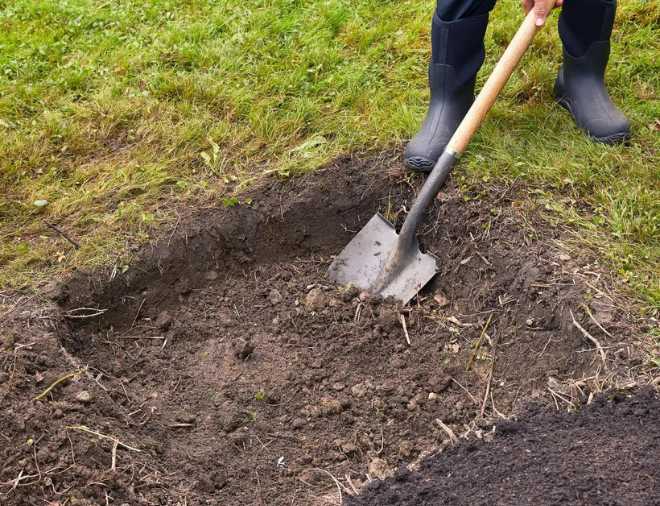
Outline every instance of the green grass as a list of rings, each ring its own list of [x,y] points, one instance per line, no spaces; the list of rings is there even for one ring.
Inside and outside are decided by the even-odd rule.
[[[229,196],[267,174],[293,175],[317,168],[342,153],[398,147],[414,133],[425,111],[429,23],[433,1],[326,0],[322,1],[286,0],[149,0],[0,0],[0,223],[0,286],[35,286],[43,279],[69,270],[124,262],[134,245],[144,241],[173,216],[179,204],[222,203]],[[631,117],[635,131],[633,146],[608,148],[594,145],[580,135],[565,112],[552,104],[550,89],[561,55],[554,21],[538,40],[474,142],[459,171],[468,183],[518,178],[535,190],[532,196],[567,222],[642,296],[652,303],[658,303],[659,219],[658,155],[660,7],[652,1],[622,1],[608,76],[613,97]],[[488,58],[482,81],[522,19],[516,0],[502,0],[493,15],[488,37]],[[77,251],[46,227],[41,218],[62,228],[82,245]],[[33,202],[39,198],[50,201],[39,216]]]

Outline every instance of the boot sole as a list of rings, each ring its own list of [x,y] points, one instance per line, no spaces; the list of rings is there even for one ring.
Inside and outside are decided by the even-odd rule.
[[[432,171],[433,167],[435,166],[435,162],[426,158],[420,157],[408,157],[404,161],[405,166],[409,169],[416,172],[428,173]]]

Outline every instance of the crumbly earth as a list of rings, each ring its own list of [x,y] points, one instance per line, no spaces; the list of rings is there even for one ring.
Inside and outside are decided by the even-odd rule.
[[[647,506],[660,504],[660,469],[658,465],[660,436],[660,398],[655,391],[647,390],[629,397],[623,395],[601,396],[591,405],[569,416],[535,406],[520,422],[505,422],[497,426],[497,435],[493,443],[481,442],[464,443],[424,462],[417,473],[404,468],[394,478],[384,481],[373,481],[359,498],[347,501],[348,506],[373,505],[421,506],[428,505],[479,505],[508,504],[561,505],[565,504]]]
[[[50,290],[50,300],[16,296],[3,301],[0,367],[0,498],[1,504],[221,504],[225,505],[336,504],[375,478],[387,478],[398,467],[450,446],[452,437],[488,437],[492,427],[533,399],[556,411],[574,410],[607,385],[633,381],[641,362],[636,343],[643,330],[608,291],[607,275],[586,256],[563,251],[561,231],[551,228],[527,207],[523,188],[493,188],[463,193],[450,185],[436,201],[420,234],[423,247],[439,257],[440,275],[406,308],[368,298],[353,289],[332,286],[324,274],[332,259],[376,210],[400,224],[422,180],[404,176],[397,161],[386,156],[366,159],[345,158],[316,173],[290,181],[276,181],[244,197],[240,206],[197,212],[143,252],[142,259],[125,272],[121,269],[76,274],[64,284]],[[603,358],[587,334],[602,344]]]

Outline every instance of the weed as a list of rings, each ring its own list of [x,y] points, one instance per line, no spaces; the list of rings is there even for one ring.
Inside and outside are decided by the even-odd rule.
[[[266,400],[267,398],[267,397],[266,393],[260,390],[255,393],[255,400],[259,402],[262,402]]]

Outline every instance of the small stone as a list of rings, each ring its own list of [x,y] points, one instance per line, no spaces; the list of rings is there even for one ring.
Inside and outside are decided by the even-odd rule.
[[[305,420],[301,418],[295,418],[292,423],[292,425],[293,429],[297,430],[303,428],[305,425]]]
[[[430,392],[428,395],[428,400],[432,402],[434,402],[439,398],[438,394],[434,392]]]
[[[530,327],[532,327],[534,324],[534,319],[530,318],[529,317],[526,321],[526,325]]]
[[[92,401],[93,400],[93,396],[89,391],[83,390],[76,394],[75,399],[80,402],[84,403],[88,403]]]
[[[400,443],[398,452],[400,457],[404,459],[409,459],[412,457],[414,449],[413,444],[407,441],[404,441]]]
[[[352,395],[359,398],[363,397],[367,394],[368,390],[367,386],[363,383],[361,383],[354,385],[351,389],[351,391]]]
[[[571,256],[567,254],[564,253],[559,255],[559,260],[563,262],[569,261],[571,258]]]
[[[271,289],[269,293],[268,298],[270,302],[273,306],[278,305],[283,301],[283,297],[280,292],[276,289]]]
[[[310,311],[315,311],[321,309],[325,306],[327,302],[327,298],[324,293],[320,288],[314,288],[305,296],[305,308]]]
[[[159,313],[155,321],[156,326],[163,330],[168,330],[172,323],[173,319],[171,315],[168,311],[164,310]]]
[[[439,307],[443,308],[448,306],[449,304],[449,300],[443,292],[438,290],[434,296],[433,298],[436,303],[437,303]]]
[[[211,270],[205,273],[205,279],[209,281],[213,281],[217,279],[219,276],[217,272],[213,270]]]
[[[411,399],[407,404],[407,408],[409,411],[413,411],[417,409],[418,405],[415,399]]]
[[[373,458],[370,462],[368,466],[368,473],[371,477],[376,478],[380,480],[384,480],[392,474],[390,470],[386,461],[382,459],[378,458]]]
[[[332,384],[332,389],[339,392],[345,389],[345,385],[343,383],[337,382]]]

